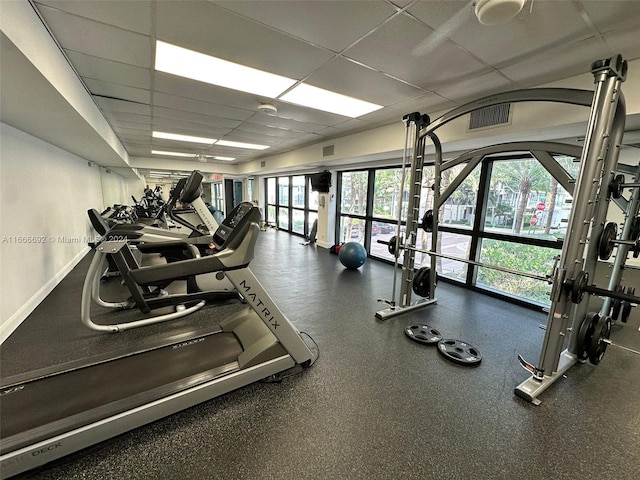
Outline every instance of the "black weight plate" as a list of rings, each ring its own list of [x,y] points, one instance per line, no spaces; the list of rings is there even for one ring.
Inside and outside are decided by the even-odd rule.
[[[438,343],[442,338],[442,336],[440,332],[434,328],[427,325],[412,325],[404,329],[405,333],[410,339],[419,343],[424,344],[430,345]]]
[[[395,253],[396,247],[396,243],[397,237],[396,236],[392,236],[389,240],[387,245],[388,251],[391,255],[394,255]]]
[[[632,306],[631,307],[631,302],[626,301],[622,301],[621,304],[621,321],[626,324],[630,315]],[[635,287],[628,287],[626,293],[630,295],[635,295]]]
[[[433,216],[433,210],[429,209],[430,210],[426,210],[423,216],[421,225],[422,229],[426,232],[432,232],[433,230],[434,217]]]
[[[421,267],[414,275],[412,286],[413,291],[418,295],[425,298],[429,297],[430,293],[431,271],[430,267]]]
[[[635,241],[640,240],[640,215],[639,215],[634,218],[632,225],[631,232],[631,233],[629,238]]]
[[[614,241],[617,236],[617,224],[614,222],[608,222],[605,226],[602,232],[598,246],[598,252],[600,260],[608,260],[611,256],[613,251],[614,245]]]
[[[589,357],[588,352],[592,337],[595,325],[600,318],[597,312],[588,312],[583,320],[578,331],[578,336],[576,346],[576,354],[579,361],[586,361]]]
[[[397,249],[399,253],[403,243],[403,236],[397,237],[394,235],[389,239],[387,247],[390,254],[396,256],[396,241],[397,243]]]
[[[625,176],[622,174],[617,174],[611,182],[609,186],[609,190],[613,198],[617,199],[621,197],[623,193],[623,189],[622,185],[624,184],[625,180]]]
[[[579,304],[582,300],[585,292],[584,290],[588,283],[589,277],[588,273],[584,271],[579,271],[576,275],[571,285],[571,301],[576,304]]]
[[[452,339],[443,339],[438,342],[438,350],[441,355],[455,363],[466,366],[476,366],[480,364],[482,357],[478,349],[463,341]]]
[[[610,337],[612,323],[611,318],[607,316],[604,316],[599,318],[599,319],[595,324],[593,333],[589,347],[589,359],[592,364],[597,365],[603,358],[608,344],[602,341]]]

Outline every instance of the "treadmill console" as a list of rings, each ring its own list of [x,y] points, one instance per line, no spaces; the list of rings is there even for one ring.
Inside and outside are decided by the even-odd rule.
[[[213,235],[213,241],[219,251],[233,243],[236,239],[244,237],[251,223],[255,221],[259,221],[260,216],[258,208],[248,202],[243,202],[234,208],[233,210],[224,220]]]

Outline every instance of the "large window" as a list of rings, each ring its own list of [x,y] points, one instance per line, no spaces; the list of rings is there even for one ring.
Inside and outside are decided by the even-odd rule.
[[[455,226],[459,228],[470,229],[473,227],[476,213],[476,208],[478,197],[478,190],[480,178],[480,165],[478,165],[461,183],[452,193],[447,199],[440,214],[439,221],[440,224]],[[441,178],[441,191],[444,191],[462,173],[464,165],[459,165],[449,169],[443,170]]]
[[[564,238],[571,209],[570,196],[536,159],[532,159],[495,161],[492,166],[484,225],[485,231],[511,235],[550,239]]]
[[[299,175],[294,176],[268,177],[265,182],[265,194],[267,210],[267,222],[271,225],[277,226],[279,229],[303,236],[308,236],[317,217],[318,203],[318,192],[311,192],[309,176]]]
[[[339,207],[340,211],[337,234],[338,242],[346,242],[355,241],[363,244],[366,248],[368,244],[367,233],[367,222],[366,218],[369,195],[369,171],[357,171],[355,172],[343,172],[340,176],[340,200]]]
[[[476,159],[474,164],[461,163],[448,168],[445,161],[441,175],[440,192],[446,196],[437,213],[439,218],[437,244],[433,246],[431,233],[418,229],[416,240],[415,267],[431,265],[431,258],[427,251],[434,249],[447,257],[437,257],[435,263],[439,276],[474,287],[534,304],[549,304],[549,286],[547,282],[494,269],[475,266],[455,259],[470,260],[542,277],[551,274],[555,258],[560,253],[571,206],[571,195],[563,186],[570,188],[580,166],[572,156],[552,155],[556,163],[543,165],[529,154],[518,153]],[[392,263],[394,258],[386,244],[379,244],[377,240],[390,241],[394,235],[406,236],[406,218],[409,201],[409,168],[406,174],[404,192],[401,192],[402,169],[397,167],[341,172],[336,234],[338,241],[357,241],[363,244],[371,256]],[[433,209],[434,167],[428,166],[423,169],[418,222],[427,209]]]
[[[276,221],[276,209],[277,199],[276,182],[276,178],[266,178],[266,214],[265,221],[271,225],[275,225]]]

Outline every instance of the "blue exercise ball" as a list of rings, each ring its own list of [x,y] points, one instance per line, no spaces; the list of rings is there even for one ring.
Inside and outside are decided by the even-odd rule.
[[[342,245],[339,252],[339,261],[348,269],[357,269],[365,263],[367,257],[367,253],[363,245],[357,242],[347,242]]]

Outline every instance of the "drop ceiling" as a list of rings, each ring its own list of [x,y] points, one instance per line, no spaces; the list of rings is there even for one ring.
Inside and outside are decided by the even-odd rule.
[[[151,149],[233,157],[236,164],[394,122],[410,111],[438,112],[491,93],[543,84],[587,72],[592,61],[620,53],[628,60],[640,58],[640,1],[528,0],[518,16],[504,25],[480,25],[473,12],[473,2],[452,0],[304,1],[86,1],[36,0],[33,4],[130,156],[151,158]],[[356,119],[293,105],[275,98],[262,97],[154,71],[155,40],[160,40],[374,103],[385,107]],[[260,151],[188,143],[152,138],[153,130],[267,145],[271,148]],[[277,116],[257,112],[261,102],[277,106]]]

